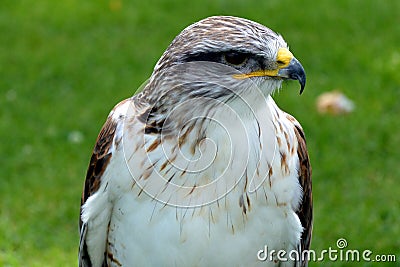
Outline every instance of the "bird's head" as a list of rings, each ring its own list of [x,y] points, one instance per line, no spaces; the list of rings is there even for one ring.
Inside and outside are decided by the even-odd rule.
[[[184,65],[199,63],[219,78],[229,75],[231,82],[250,80],[269,94],[275,89],[280,87],[283,80],[289,79],[298,80],[301,86],[300,93],[304,90],[306,79],[305,72],[301,64],[293,55],[282,37],[268,28],[258,23],[246,19],[228,16],[214,16],[202,20],[187,27],[173,40],[156,65],[152,77],[157,78],[167,69]],[[227,67],[219,73],[216,68],[208,68],[207,63]],[[233,73],[225,70],[229,68],[237,73]],[[203,89],[202,92],[208,93]]]
[[[249,116],[265,104],[269,94],[281,87],[282,81],[289,79],[298,80],[301,86],[300,93],[304,90],[306,80],[305,71],[300,63],[289,50],[287,45],[281,36],[263,25],[246,19],[228,16],[214,16],[202,20],[187,27],[174,39],[158,61],[148,82],[141,93],[136,97],[138,104],[144,107],[143,120],[149,125],[154,125],[155,133],[161,129],[167,132],[179,128],[194,117],[208,117],[212,113],[220,113],[225,103],[243,116]]]

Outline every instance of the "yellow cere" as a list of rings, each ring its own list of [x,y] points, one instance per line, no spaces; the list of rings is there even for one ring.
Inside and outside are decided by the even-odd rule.
[[[238,74],[233,75],[234,78],[239,79],[243,79],[252,77],[267,76],[277,76],[279,70],[289,65],[290,62],[294,56],[293,55],[287,48],[279,48],[276,60],[278,64],[279,65],[277,69],[269,70],[261,70],[248,73]]]
[[[280,48],[278,51],[277,57],[277,61],[278,63],[282,62],[284,64],[280,64],[279,68],[283,68],[289,65],[290,62],[293,58],[294,57],[292,53],[286,48]]]

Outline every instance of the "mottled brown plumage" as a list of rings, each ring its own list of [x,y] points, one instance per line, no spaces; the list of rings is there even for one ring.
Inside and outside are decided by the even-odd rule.
[[[113,156],[109,152],[113,139],[115,132],[116,122],[108,120],[103,127],[97,139],[89,165],[86,177],[82,198],[82,205],[92,193],[97,191],[99,187],[101,180],[101,176],[104,172],[109,161],[111,156]]]
[[[301,239],[301,251],[308,250],[310,246],[313,224],[313,210],[312,187],[312,183],[311,178],[312,170],[308,153],[306,145],[306,141],[303,130],[296,125],[295,130],[296,135],[299,145],[297,152],[299,159],[300,163],[299,176],[299,181],[301,186],[303,190],[303,194],[302,201],[297,213],[304,228]]]

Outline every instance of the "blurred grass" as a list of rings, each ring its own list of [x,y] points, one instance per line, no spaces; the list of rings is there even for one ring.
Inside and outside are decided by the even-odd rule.
[[[400,201],[399,197],[400,121],[400,58],[399,1],[350,0],[293,2],[288,0],[252,1],[197,1],[188,3],[182,0],[168,1],[89,1],[67,0],[60,1],[2,0],[0,4],[0,126],[1,154],[0,203],[0,266],[75,266],[77,261],[79,200],[86,169],[95,138],[110,109],[119,101],[131,95],[150,74],[155,63],[174,36],[186,26],[206,16],[222,14],[241,16],[260,22],[283,34],[297,58],[301,60],[308,74],[308,83],[305,93],[299,98],[297,84],[289,83],[274,97],[282,108],[296,116],[306,131],[313,167],[315,222],[312,248],[318,251],[329,247],[336,248],[336,240],[341,237],[346,238],[350,249],[370,249],[376,254],[395,254],[400,262]],[[357,103],[355,112],[343,117],[328,117],[317,114],[314,103],[317,96],[325,90],[340,89]],[[324,262],[333,266],[374,266],[367,263]],[[393,262],[384,266],[396,266]]]

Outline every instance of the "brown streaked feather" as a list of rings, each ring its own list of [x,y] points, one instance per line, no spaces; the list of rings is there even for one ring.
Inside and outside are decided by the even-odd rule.
[[[105,170],[108,163],[112,155],[109,151],[112,144],[115,133],[117,122],[110,117],[103,126],[98,136],[88,168],[82,196],[82,204],[94,193],[97,191],[100,185],[100,179]]]
[[[82,214],[82,206],[90,196],[94,194],[99,189],[101,182],[101,178],[112,156],[110,152],[110,148],[112,144],[114,138],[117,122],[110,117],[109,117],[106,122],[103,126],[98,136],[89,165],[87,172],[82,195],[81,202],[81,207],[80,211]],[[87,250],[85,239],[86,237],[87,225],[82,222],[81,216],[79,216],[80,236],[79,259],[79,266],[86,267],[92,266]],[[105,259],[102,266],[108,266]]]
[[[306,145],[306,141],[305,136],[303,131],[300,127],[296,125],[294,129],[298,142],[298,149],[297,151],[299,159],[300,164],[299,175],[299,182],[303,190],[303,198],[297,213],[304,229],[301,238],[301,250],[308,250],[310,246],[311,237],[312,233],[313,211],[312,194],[312,185],[311,174],[312,170]],[[306,266],[308,262],[303,262],[302,266]]]

